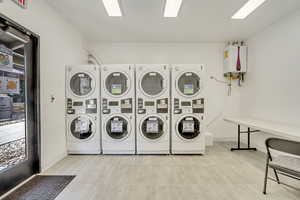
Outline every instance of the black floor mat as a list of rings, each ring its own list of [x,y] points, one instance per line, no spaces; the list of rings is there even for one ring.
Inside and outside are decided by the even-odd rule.
[[[33,178],[20,187],[18,188],[2,200],[54,200],[64,189],[75,177],[76,176],[46,176],[38,175]]]

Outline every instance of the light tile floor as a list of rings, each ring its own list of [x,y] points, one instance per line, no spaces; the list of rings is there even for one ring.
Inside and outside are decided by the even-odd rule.
[[[105,155],[93,156],[69,156],[45,172],[47,174],[78,175],[57,198],[57,200],[122,200],[128,199],[133,200],[209,200],[300,200],[300,192],[269,181],[268,190],[268,195],[263,195],[262,191],[264,172],[265,154],[258,152],[230,152],[231,143],[218,143],[210,148],[205,156],[180,156],[176,155],[164,156],[109,156]],[[299,187],[299,183],[291,183],[294,184]]]

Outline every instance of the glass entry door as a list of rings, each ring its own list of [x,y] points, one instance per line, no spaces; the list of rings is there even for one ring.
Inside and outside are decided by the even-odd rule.
[[[39,160],[39,141],[38,130],[39,126],[38,105],[39,107],[38,96],[39,91],[38,82],[38,39],[32,35],[24,34],[24,30],[3,16],[0,16],[0,181],[0,196],[8,190],[15,186],[22,181],[34,174],[39,172],[40,165]]]

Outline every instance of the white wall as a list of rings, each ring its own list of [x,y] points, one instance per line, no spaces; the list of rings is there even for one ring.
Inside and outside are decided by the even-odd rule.
[[[80,33],[76,31],[73,27],[62,19],[48,4],[41,0],[33,0],[29,1],[29,8],[24,10],[15,5],[12,1],[7,0],[0,4],[0,12],[15,21],[29,29],[37,34],[39,34],[41,38],[41,78],[41,117],[42,151],[42,169],[46,169],[56,162],[63,158],[66,154],[65,139],[64,131],[65,127],[64,112],[64,67],[66,64],[79,63],[83,63],[85,54],[82,49],[83,39]],[[50,103],[50,96],[53,95],[57,98],[54,103]]]
[[[89,48],[104,64],[123,63],[128,63],[137,64],[141,63],[152,64],[157,64],[161,63],[166,64],[170,64],[174,63],[181,64],[194,64],[200,63],[205,65],[207,77],[206,75],[207,82],[205,86],[207,90],[208,98],[207,103],[208,123],[219,116],[218,120],[209,127],[210,132],[214,133],[215,138],[220,140],[227,139],[225,140],[232,139],[236,134],[236,127],[232,127],[230,124],[226,123],[221,120],[221,114],[223,113],[231,115],[236,115],[239,111],[239,92],[235,88],[231,97],[227,97],[227,92],[224,85],[216,82],[208,78],[213,75],[219,79],[223,80],[223,75],[222,60],[223,50],[225,45],[222,43],[201,43],[197,44],[187,43],[176,43],[172,44],[166,43],[134,44],[130,43],[98,44],[89,43]]]
[[[248,40],[249,50],[249,71],[246,78],[245,86],[241,91],[241,113],[245,115],[261,119],[269,120],[299,126],[300,122],[300,91],[299,93],[300,80],[300,9],[298,11],[282,19],[258,34],[252,38]],[[253,141],[256,146],[263,147],[264,138],[271,136],[267,134],[256,134]]]

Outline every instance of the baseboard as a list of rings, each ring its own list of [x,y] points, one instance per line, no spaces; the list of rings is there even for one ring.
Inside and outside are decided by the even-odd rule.
[[[264,146],[259,145],[254,141],[251,140],[251,147],[253,147],[257,149],[257,150],[261,152],[266,153],[266,147]],[[241,139],[241,143],[245,145],[246,145],[248,141],[245,139]]]
[[[266,153],[266,147],[256,146],[254,147],[258,149],[257,150],[261,152]],[[255,144],[254,143],[254,145],[255,145]]]
[[[48,163],[46,163],[44,167],[42,164],[41,173],[44,172],[56,164],[60,161],[64,159],[66,156],[67,158],[67,152],[65,152],[59,155],[54,159]]]
[[[100,155],[101,153],[100,149],[99,151],[69,151],[68,150],[67,155]]]
[[[235,137],[214,137],[213,141],[214,139],[214,142],[233,142],[237,140],[237,138]]]
[[[169,149],[168,151],[139,151],[135,154],[140,155],[169,155],[170,153]]]
[[[120,150],[118,151],[103,151],[103,153],[101,154],[106,155],[135,155],[136,154],[135,151],[127,151],[129,150],[125,151]]]

